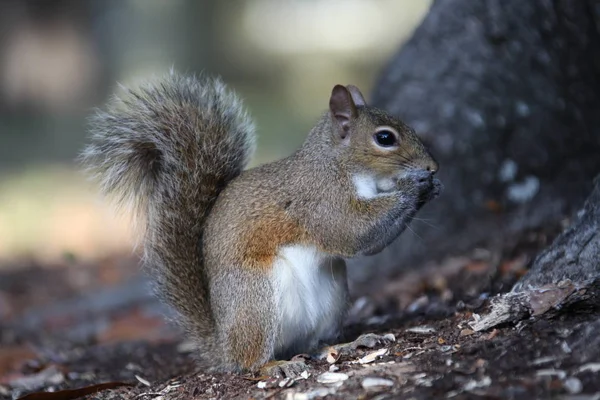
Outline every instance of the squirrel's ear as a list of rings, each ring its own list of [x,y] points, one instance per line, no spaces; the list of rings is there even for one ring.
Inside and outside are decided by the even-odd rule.
[[[366,102],[364,97],[360,91],[356,86],[352,85],[347,85],[346,87],[350,93],[354,103],[356,107],[365,106],[366,106]]]
[[[352,96],[349,90],[344,86],[338,84],[333,88],[329,104],[330,109],[332,116],[336,119],[343,129],[343,131],[347,131],[349,128],[349,123],[351,119],[356,117],[357,115],[356,107]]]

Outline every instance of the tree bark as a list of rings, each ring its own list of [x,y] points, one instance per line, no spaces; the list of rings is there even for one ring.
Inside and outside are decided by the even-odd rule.
[[[591,190],[593,178],[600,169],[600,0],[539,0],[437,0],[420,26],[383,72],[374,90],[372,103],[401,117],[419,133],[440,163],[439,176],[445,186],[444,194],[421,211],[412,225],[395,243],[379,255],[350,262],[351,277],[356,281],[386,277],[404,267],[421,265],[427,261],[455,254],[464,254],[479,246],[498,252],[505,252],[522,242],[532,232],[559,232],[563,221],[580,207]]]
[[[577,214],[576,220],[546,249],[541,252],[526,275],[514,286],[513,291],[517,292],[532,287],[536,288],[548,284],[557,284],[563,280],[568,279],[574,282],[582,282],[600,277],[600,175],[595,181],[595,186],[584,207]]]

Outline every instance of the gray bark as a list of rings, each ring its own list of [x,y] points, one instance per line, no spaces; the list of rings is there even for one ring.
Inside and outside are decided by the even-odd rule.
[[[514,287],[512,291],[521,291],[530,287],[538,287],[548,284],[556,284],[563,280],[567,279],[577,282],[581,282],[599,277],[600,273],[600,176],[596,179],[594,189],[582,209],[577,213],[577,217],[570,227],[557,237],[552,244],[538,255],[529,271]]]
[[[417,221],[388,249],[376,256],[351,262],[350,273],[355,282],[388,276],[407,266],[418,266],[428,261],[454,254],[464,254],[479,246],[501,253],[515,247],[531,232],[558,233],[562,222],[581,206],[592,188],[592,179],[600,170],[600,1],[538,0],[437,0],[412,38],[391,61],[377,83],[372,99],[373,104],[395,113],[416,129],[440,163],[439,176],[445,186],[445,192],[420,212]]]

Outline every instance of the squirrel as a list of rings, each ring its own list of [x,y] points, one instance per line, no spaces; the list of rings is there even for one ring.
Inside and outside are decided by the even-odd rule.
[[[149,271],[161,297],[177,311],[178,320],[197,347],[199,366],[208,372],[253,372],[300,353],[305,353],[338,339],[349,302],[345,258],[378,253],[400,235],[417,211],[441,192],[441,183],[434,176],[439,166],[412,129],[397,118],[368,105],[357,86],[334,85],[328,107],[309,134],[303,145],[289,157],[247,170],[255,145],[255,127],[237,95],[226,87],[221,79],[204,74],[197,76],[180,75],[172,71],[163,78],[145,83],[136,89],[124,88],[124,94],[109,101],[107,107],[91,117],[90,141],[82,154],[82,161],[97,180],[102,192],[128,204],[143,223],[143,263]]]

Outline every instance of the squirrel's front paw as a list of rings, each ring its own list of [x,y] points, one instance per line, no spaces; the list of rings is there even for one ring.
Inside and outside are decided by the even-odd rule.
[[[439,179],[434,178],[432,173],[430,171],[422,170],[413,170],[404,175],[398,182],[399,188],[411,191],[417,196],[417,200],[420,206],[431,200],[435,199],[441,192],[443,186]]]
[[[303,372],[308,370],[308,365],[304,361],[300,360],[286,361],[279,360],[275,360],[267,363],[260,369],[260,374],[277,377],[284,377],[293,379],[299,377]]]

